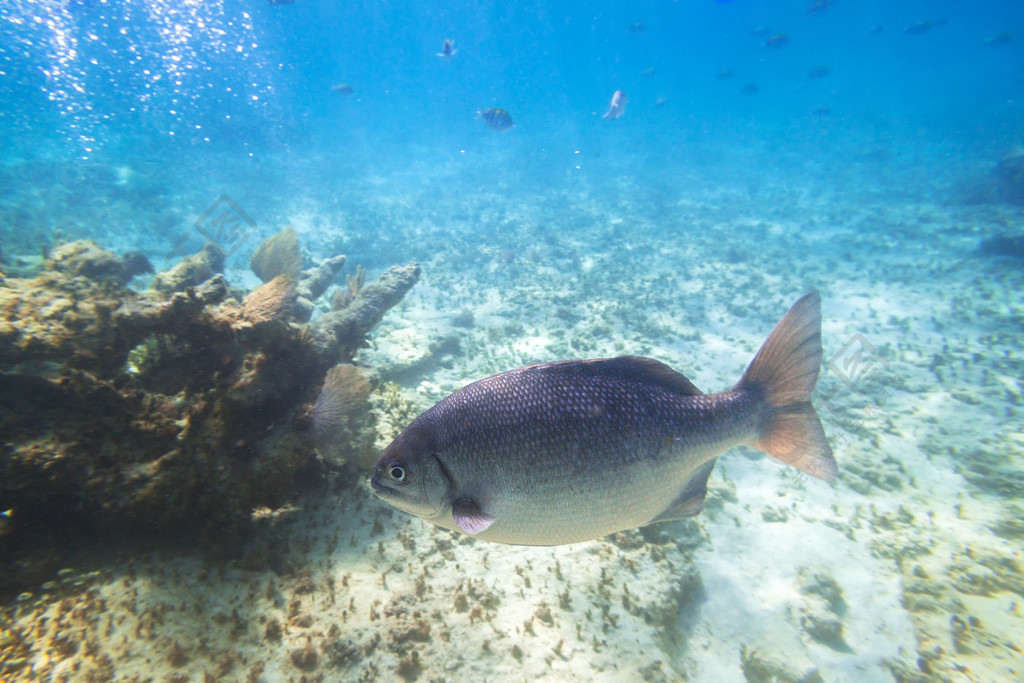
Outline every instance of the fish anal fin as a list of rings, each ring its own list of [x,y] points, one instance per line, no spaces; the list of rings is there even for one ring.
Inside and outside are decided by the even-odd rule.
[[[695,472],[675,500],[661,513],[648,523],[652,523],[686,518],[697,515],[702,511],[707,491],[708,480],[716,462],[717,457],[700,466]]]
[[[468,498],[460,498],[453,503],[452,513],[455,524],[465,533],[472,536],[481,533],[490,527],[495,521],[493,517],[484,513],[475,502]]]

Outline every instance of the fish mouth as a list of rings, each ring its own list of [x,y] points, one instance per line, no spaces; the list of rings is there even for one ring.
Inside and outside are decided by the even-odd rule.
[[[378,476],[378,473],[375,472],[369,479],[370,488],[377,497],[384,498],[391,489],[382,483]]]

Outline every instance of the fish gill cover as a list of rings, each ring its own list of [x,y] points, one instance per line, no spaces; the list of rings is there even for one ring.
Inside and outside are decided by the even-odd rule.
[[[1017,2],[755,0],[611,3],[325,3],[314,0],[9,0],[0,5],[0,672],[3,680],[231,680],[505,678],[568,680],[1016,680],[1022,664],[1022,464],[1021,246],[1024,235],[1024,12]],[[366,482],[374,458],[421,413],[472,381],[533,363],[628,356],[658,359],[711,392],[735,382],[784,308],[811,289],[821,292],[823,362],[813,400],[840,472],[829,484],[740,448],[722,456],[709,475],[703,513],[556,549],[498,546],[434,527],[376,500]]]

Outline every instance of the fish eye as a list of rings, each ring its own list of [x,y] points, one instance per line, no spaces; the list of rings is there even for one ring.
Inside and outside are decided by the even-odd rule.
[[[406,472],[404,467],[397,463],[390,463],[386,468],[386,472],[391,480],[397,483],[404,483],[406,476]]]

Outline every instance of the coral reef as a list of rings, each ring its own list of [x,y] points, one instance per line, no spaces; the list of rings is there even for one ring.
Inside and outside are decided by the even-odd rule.
[[[313,408],[312,419],[314,442],[320,455],[332,463],[341,464],[347,461],[355,461],[364,466],[371,465],[378,452],[375,448],[376,432],[369,399],[375,383],[369,372],[350,364],[338,364],[327,372],[321,392]]]
[[[297,302],[298,294],[296,288],[287,276],[279,275],[247,295],[243,301],[242,314],[247,321],[258,324],[275,320],[285,320],[291,315]]]
[[[311,344],[316,350],[317,355],[336,356],[342,361],[350,360],[357,349],[364,345],[367,332],[375,326],[389,309],[399,302],[414,282],[419,279],[420,269],[418,264],[412,263],[405,266],[392,266],[375,282],[360,289],[353,301],[345,309],[329,311],[310,325]]]
[[[208,280],[218,273],[222,273],[226,257],[222,248],[212,243],[207,243],[199,252],[187,257],[167,271],[158,273],[154,279],[152,287],[155,291],[166,294],[184,291],[190,287],[195,287]]]
[[[308,322],[313,312],[313,304],[331,285],[344,266],[346,258],[343,254],[326,259],[317,266],[302,272],[297,283],[297,293],[296,310],[294,316],[298,322]]]
[[[332,310],[338,310],[347,307],[355,299],[365,282],[365,271],[361,266],[357,265],[355,275],[346,275],[346,287],[338,290],[335,294],[332,304]]]
[[[268,282],[278,276],[283,275],[295,280],[299,275],[302,261],[297,232],[292,227],[288,226],[262,243],[250,259],[250,269],[264,282]]]
[[[134,529],[195,533],[229,551],[249,525],[251,510],[260,506],[278,507],[294,496],[297,484],[321,470],[311,441],[309,411],[328,369],[351,358],[386,311],[401,299],[420,275],[416,264],[387,271],[378,283],[367,287],[349,309],[306,327],[291,321],[300,293],[314,298],[322,294],[345,258],[330,258],[297,286],[285,276],[277,276],[239,302],[243,293],[230,291],[220,270],[224,253],[212,244],[155,279],[153,289],[139,294],[124,285],[149,263],[136,257],[120,258],[89,242],[72,242],[54,250],[44,272],[32,280],[0,280],[0,426],[6,438],[0,448],[0,509],[14,509],[1,542],[14,543],[35,533],[104,532]],[[369,410],[364,396],[356,407]]]

